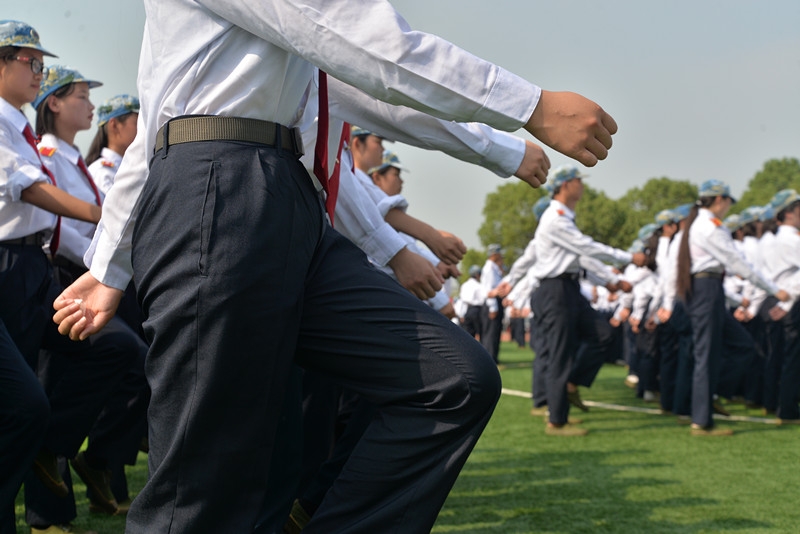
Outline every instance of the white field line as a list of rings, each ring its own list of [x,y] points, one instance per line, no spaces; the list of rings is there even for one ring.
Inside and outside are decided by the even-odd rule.
[[[588,406],[617,411],[628,412],[643,413],[655,415],[662,415],[659,409],[629,406],[614,404],[585,400],[583,400],[584,404]],[[713,418],[728,421],[749,422],[767,424],[778,424],[778,420],[774,418],[753,417],[732,415],[733,416],[724,416],[715,414]],[[530,399],[533,395],[529,392],[502,388],[502,394],[512,396],[526,398]]]

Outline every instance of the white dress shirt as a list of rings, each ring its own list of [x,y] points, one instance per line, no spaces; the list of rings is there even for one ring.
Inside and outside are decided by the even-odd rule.
[[[109,148],[105,147],[101,151],[100,157],[89,165],[88,169],[98,188],[104,195],[107,194],[113,183],[120,164],[122,160],[122,156]]]
[[[633,299],[630,317],[640,321],[646,321],[652,317],[658,323],[656,313],[661,304],[663,295],[662,283],[657,273],[646,269],[649,273],[634,286],[632,291]]]
[[[482,269],[480,282],[488,294],[488,293],[499,285],[503,278],[503,270],[494,262],[487,259],[487,260]],[[490,312],[495,312],[500,311],[496,297],[487,297],[486,302]]]
[[[482,285],[480,281],[473,277],[469,277],[461,286],[459,292],[459,299],[466,304],[472,306],[481,306],[485,303],[487,296],[487,291]]]
[[[755,285],[774,295],[778,290],[773,283],[753,268],[736,248],[730,233],[721,222],[711,211],[705,208],[700,208],[697,217],[690,228],[689,237],[689,244],[691,256],[691,273],[708,272],[722,273],[726,269],[750,281]]]
[[[794,287],[800,268],[800,230],[792,226],[783,224],[778,227],[774,241],[776,254],[770,258],[772,262],[772,268],[775,283],[781,287],[787,287],[791,297],[790,301],[780,304],[785,310],[789,311],[800,296]]]
[[[58,216],[21,200],[22,191],[37,182],[51,182],[41,168],[41,163],[38,152],[27,141],[22,133],[28,122],[25,115],[2,98],[0,98],[0,240],[16,239],[44,231],[50,234],[55,227]]]
[[[667,311],[672,312],[677,292],[678,255],[680,248],[680,244],[683,237],[683,230],[679,230],[675,234],[670,242],[667,252],[667,257],[664,265],[658,265],[662,287],[663,300],[661,306]]]
[[[576,226],[574,220],[575,216],[573,211],[559,201],[554,199],[542,215],[536,231],[536,262],[532,268],[537,278],[541,279],[556,277],[565,273],[577,273],[580,269],[579,256],[586,256],[605,261],[622,265],[629,263],[632,259],[632,254],[595,241],[590,237],[583,234]]]
[[[253,4],[244,0],[145,0],[146,20],[138,72],[138,91],[141,101],[137,138],[128,149],[105,206],[93,249],[86,255],[95,277],[107,285],[123,289],[131,277],[131,234],[136,215],[135,205],[147,177],[147,163],[153,152],[157,129],[171,118],[183,115],[220,115],[270,120],[292,128],[301,120],[315,66],[381,100],[418,109],[447,120],[484,123],[506,131],[518,130],[530,117],[542,92],[538,87],[435,36],[413,31],[388,1],[354,2],[347,0],[292,0]]]
[[[53,174],[60,189],[79,199],[91,204],[98,204],[95,195],[86,177],[78,166],[78,161],[81,156],[77,148],[56,137],[52,134],[45,134],[39,142],[39,147],[42,159],[45,165]],[[61,221],[60,237],[57,255],[65,258],[78,265],[84,265],[83,257],[90,245],[96,228],[95,224],[70,218],[63,217]]]

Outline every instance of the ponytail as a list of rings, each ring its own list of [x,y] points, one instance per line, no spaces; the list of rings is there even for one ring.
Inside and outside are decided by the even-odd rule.
[[[691,256],[689,244],[689,235],[691,227],[697,216],[701,207],[710,207],[716,197],[702,197],[696,201],[687,218],[684,230],[679,247],[677,271],[677,295],[681,300],[686,301],[691,295]]]
[[[99,127],[95,136],[88,150],[86,158],[87,165],[91,164],[95,161],[100,158],[102,149],[108,147],[108,137],[105,123]]]
[[[679,246],[677,273],[677,297],[685,302],[691,295],[691,256],[689,246],[689,236],[690,228],[697,216],[700,207],[696,203],[691,209],[686,221],[685,228]]]

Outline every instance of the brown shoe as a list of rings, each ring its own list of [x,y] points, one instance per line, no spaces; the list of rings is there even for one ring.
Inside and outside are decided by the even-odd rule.
[[[677,415],[676,420],[677,424],[683,426],[687,426],[691,425],[691,419],[689,416],[683,415]]]
[[[546,416],[549,412],[547,405],[542,406],[538,407],[533,407],[531,410],[530,414],[533,416]]]
[[[68,523],[66,524],[56,525],[52,525],[46,528],[39,528],[31,527],[31,534],[97,534],[97,531],[89,531],[72,525]]]
[[[282,529],[285,534],[300,534],[301,532],[309,522],[311,520],[311,516],[300,503],[299,500],[295,499],[287,522]]]
[[[567,422],[570,424],[574,425],[578,425],[583,423],[583,420],[579,418],[575,418],[570,416],[568,416]],[[549,423],[549,410],[544,416],[543,418],[545,423]]]
[[[588,434],[588,430],[586,429],[575,426],[569,424],[565,424],[561,426],[555,426],[548,424],[545,429],[545,434],[553,436],[584,436]]]
[[[63,498],[69,495],[69,489],[60,474],[56,455],[48,451],[41,450],[38,454],[34,461],[33,468],[33,472],[50,491],[59,497]]]
[[[90,513],[97,514],[103,514],[122,517],[126,516],[130,508],[131,503],[130,499],[124,502],[118,502],[117,510],[113,514],[109,514],[105,507],[101,505],[97,504],[90,499],[89,505],[89,509]]]
[[[691,436],[733,436],[733,430],[728,428],[707,427],[703,427],[696,424],[691,424]]]
[[[778,419],[777,421],[777,425],[800,425],[800,419]]]
[[[105,470],[96,469],[89,466],[85,459],[84,453],[82,450],[71,462],[72,467],[90,490],[89,494],[90,502],[94,507],[96,513],[101,511],[110,515],[117,515],[119,508],[118,504],[111,491],[110,486],[110,472]]]
[[[576,388],[573,392],[567,391],[567,396],[569,403],[582,411],[587,412],[590,410],[583,402],[580,396],[579,390]]]

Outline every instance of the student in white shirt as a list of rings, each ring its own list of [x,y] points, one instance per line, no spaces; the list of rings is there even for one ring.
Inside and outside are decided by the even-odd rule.
[[[613,341],[612,327],[607,321],[599,319],[599,315],[580,293],[579,281],[581,268],[578,258],[587,256],[621,265],[634,261],[641,266],[645,258],[643,253],[632,254],[597,242],[580,231],[574,221],[574,209],[582,196],[584,175],[574,165],[564,165],[551,171],[554,194],[550,204],[541,217],[534,239],[536,246],[536,262],[530,271],[541,283],[530,299],[537,332],[542,334],[547,362],[547,401],[550,416],[545,430],[548,434],[565,436],[586,435],[587,429],[568,425],[569,404],[573,404],[586,411],[576,386],[569,381],[581,342],[592,343],[592,351],[601,362],[605,355],[605,350]]]
[[[784,331],[784,348],[779,383],[778,402],[776,412],[780,424],[800,425],[800,408],[798,401],[800,390],[800,303],[800,293],[797,281],[800,276],[800,196],[794,189],[781,190],[774,196],[771,202],[779,226],[775,236],[777,255],[771,258],[776,283],[791,288],[789,301],[779,304],[779,309],[772,312],[772,319],[780,321]]]
[[[730,271],[752,282],[780,300],[787,300],[790,296],[752,268],[734,246],[730,233],[721,223],[733,203],[729,187],[718,180],[709,180],[700,185],[698,200],[687,220],[688,231],[683,234],[678,258],[677,279],[677,293],[685,299],[692,324],[694,344],[694,368],[692,394],[692,417],[691,434],[698,436],[727,436],[733,433],[730,428],[716,428],[713,418],[713,397],[717,390],[721,364],[725,351],[748,355],[741,359],[746,360],[754,356],[755,348],[752,339],[727,310],[722,283],[724,273]]]
[[[60,384],[49,396],[53,410],[64,410],[63,418],[76,430],[61,438],[59,451],[71,451],[67,456],[89,489],[88,494],[92,510],[112,515],[120,512],[119,504],[112,491],[107,470],[114,468],[123,477],[121,499],[128,499],[122,463],[121,457],[134,464],[141,437],[145,434],[144,425],[149,395],[143,369],[147,346],[123,320],[115,316],[105,329],[90,338],[91,354],[76,361],[57,351],[41,351],[39,376],[44,383]],[[103,198],[74,142],[77,132],[91,128],[94,107],[90,99],[90,89],[102,84],[83,77],[78,71],[59,65],[49,66],[35,101],[37,132],[41,137],[38,147],[43,163],[56,178],[59,189],[100,207]],[[56,280],[64,287],[87,271],[82,258],[90,246],[95,224],[67,219],[62,221],[60,246],[51,256]],[[37,495],[31,487],[26,493],[27,517],[32,526],[65,523],[73,518],[74,505],[70,499],[55,500],[42,491]],[[79,397],[84,403],[82,412],[67,411]],[[97,357],[92,367],[74,365]],[[85,451],[77,451],[88,434],[89,444]]]
[[[500,386],[496,369],[473,339],[390,280],[367,267],[366,256],[325,224],[314,185],[301,164],[294,131],[315,66],[381,99],[455,120],[481,122],[506,131],[526,127],[545,143],[591,166],[606,156],[617,125],[599,106],[571,93],[548,93],[433,36],[412,31],[387,1],[358,3],[336,0],[250,4],[241,0],[146,0],[147,19],[139,71],[140,128],[109,193],[88,274],[63,294],[56,317],[62,332],[83,338],[108,320],[133,270],[147,318],[146,328],[152,340],[147,374],[152,387],[150,479],[128,513],[128,532],[208,530],[246,532],[261,528],[258,511],[264,500],[285,378],[296,352],[300,364],[322,371],[373,401],[381,410],[307,528],[308,533],[354,530],[428,531],[496,402]],[[208,125],[209,135],[186,132],[189,125]],[[218,133],[231,123],[237,131],[233,136]],[[176,119],[185,116],[212,115],[211,119]],[[536,186],[541,180],[534,173],[526,178]]]
[[[136,136],[138,115],[140,104],[138,98],[125,94],[120,94],[108,99],[97,108],[98,113],[97,132],[89,148],[86,158],[89,170],[98,187],[105,195],[113,184],[115,176],[125,152]]]
[[[63,420],[62,406],[50,406],[32,369],[36,369],[40,348],[58,349],[76,355],[90,343],[66,343],[56,335],[53,324],[48,318],[53,301],[62,288],[54,282],[52,267],[42,247],[49,243],[51,252],[58,248],[60,223],[68,217],[94,222],[100,218],[100,208],[69,195],[56,187],[52,176],[42,163],[37,150],[35,135],[22,110],[23,106],[35,101],[43,75],[44,57],[53,55],[42,47],[38,33],[25,22],[2,20],[0,24],[0,296],[0,410],[4,424],[0,431],[0,529],[14,530],[14,501],[21,482],[33,464],[37,479],[29,478],[25,494],[39,486],[42,491],[64,497],[69,491],[57,468],[57,455],[64,452],[58,448],[62,432],[70,430]]]

